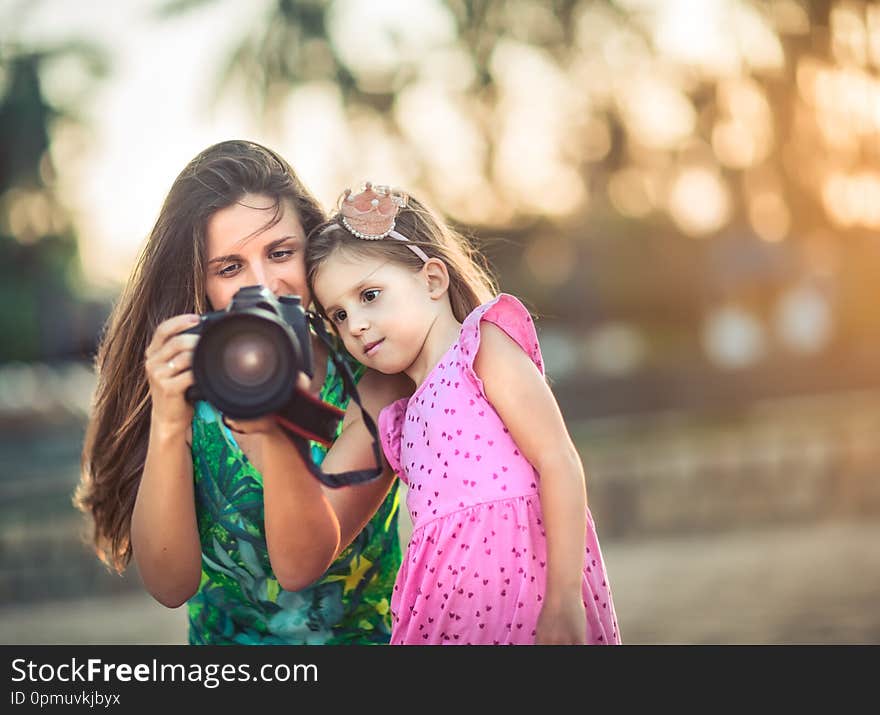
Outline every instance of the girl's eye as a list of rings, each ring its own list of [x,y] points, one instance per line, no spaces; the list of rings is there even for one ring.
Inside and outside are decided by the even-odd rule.
[[[238,270],[240,268],[240,264],[230,264],[220,269],[217,274],[222,277],[226,277],[234,275]]]
[[[343,310],[339,310],[333,313],[332,318],[333,322],[338,324],[344,321],[347,316],[346,312]]]
[[[294,251],[293,249],[280,249],[270,253],[268,257],[275,259],[281,258],[285,258],[293,255]]]
[[[362,296],[365,302],[371,302],[375,300],[378,296],[381,290],[378,289],[368,289],[363,292]]]

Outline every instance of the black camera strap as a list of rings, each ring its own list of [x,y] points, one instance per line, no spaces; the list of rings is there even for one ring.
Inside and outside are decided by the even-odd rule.
[[[324,485],[333,488],[363,483],[377,478],[382,472],[382,456],[377,427],[371,416],[363,407],[350,366],[340,355],[338,351],[319,316],[310,311],[306,313],[310,324],[321,341],[327,346],[329,354],[341,378],[346,393],[360,409],[364,423],[373,440],[372,447],[376,464],[375,468],[348,471],[336,474],[327,474],[312,461],[308,435],[297,429],[293,420],[279,419],[280,426],[295,445],[310,473]],[[300,404],[305,404],[306,400],[297,400]]]

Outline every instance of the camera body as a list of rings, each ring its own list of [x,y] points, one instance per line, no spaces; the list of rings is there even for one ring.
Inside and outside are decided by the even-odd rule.
[[[334,439],[343,412],[296,388],[300,372],[310,377],[314,374],[308,316],[298,295],[277,296],[263,286],[247,286],[237,292],[226,309],[203,314],[198,324],[185,332],[201,336],[194,351],[192,367],[195,383],[187,390],[186,398],[191,404],[201,399],[209,402],[225,415],[235,419],[253,419],[272,414],[280,418],[283,424],[302,436],[328,444]]]

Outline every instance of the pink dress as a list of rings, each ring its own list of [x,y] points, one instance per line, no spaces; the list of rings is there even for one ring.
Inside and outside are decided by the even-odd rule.
[[[515,297],[503,294],[473,311],[463,323],[459,337],[409,399],[404,398],[386,407],[379,415],[379,429],[386,458],[408,487],[407,504],[415,527],[392,594],[392,644],[533,644],[546,584],[546,541],[538,492],[539,475],[519,450],[490,403],[472,366],[479,346],[481,320],[497,324],[526,351],[543,375],[543,365],[534,324],[527,310]],[[581,591],[587,612],[586,634],[588,644],[612,644],[620,641],[610,589],[592,518],[587,509],[587,534]]]

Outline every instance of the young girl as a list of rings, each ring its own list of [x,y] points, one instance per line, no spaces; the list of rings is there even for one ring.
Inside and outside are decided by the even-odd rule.
[[[620,640],[610,589],[586,496],[583,469],[556,402],[545,381],[536,331],[529,313],[516,298],[502,293],[494,298],[491,278],[461,239],[435,219],[420,202],[396,190],[368,184],[357,196],[346,191],[337,218],[313,232],[307,248],[307,274],[316,303],[337,329],[350,353],[369,367],[386,374],[406,373],[418,386],[411,397],[400,399],[382,410],[378,421],[386,457],[408,487],[407,503],[415,526],[394,590],[392,644],[617,644]]]
[[[260,283],[278,295],[297,294],[309,305],[303,253],[306,234],[325,219],[320,207],[281,156],[253,142],[231,141],[211,146],[194,158],[174,181],[135,270],[112,314],[97,357],[98,383],[84,450],[78,506],[93,518],[95,549],[106,562],[121,572],[133,556],[145,586],[158,601],[171,608],[188,601],[190,642],[194,644],[240,644],[387,643],[390,636],[389,600],[400,557],[397,528],[397,485],[389,468],[374,482],[338,490],[325,489],[308,473],[293,446],[271,418],[232,424],[235,434],[210,403],[188,404],[184,392],[194,382],[190,368],[197,336],[180,333],[199,320],[195,314],[226,307],[239,288]],[[374,466],[372,441],[357,407],[346,410],[340,433],[329,452],[313,442],[312,457],[328,474]],[[373,412],[411,391],[410,381],[379,375],[350,360],[365,408]],[[300,387],[345,410],[341,378],[321,342],[313,339],[315,376]]]

